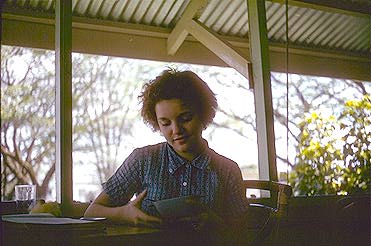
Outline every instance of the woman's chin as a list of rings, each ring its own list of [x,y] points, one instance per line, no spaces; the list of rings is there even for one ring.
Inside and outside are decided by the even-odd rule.
[[[174,149],[177,153],[182,154],[189,154],[190,150],[189,152],[189,148],[186,147],[188,146],[173,146]]]

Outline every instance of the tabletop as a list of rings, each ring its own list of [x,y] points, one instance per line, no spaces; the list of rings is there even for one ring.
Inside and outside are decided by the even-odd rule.
[[[115,245],[175,245],[180,246],[185,245],[189,246],[206,245],[210,245],[213,240],[219,235],[208,233],[202,233],[193,231],[188,228],[177,228],[176,226],[159,228],[138,227],[127,225],[121,225],[104,222],[60,224],[56,223],[42,224],[28,221],[27,223],[16,223],[13,221],[6,221],[2,220],[1,225],[1,245],[6,246],[15,246],[19,245],[36,246],[54,246],[75,245],[81,246],[102,245],[106,246]],[[59,218],[59,221],[70,221],[70,218]]]

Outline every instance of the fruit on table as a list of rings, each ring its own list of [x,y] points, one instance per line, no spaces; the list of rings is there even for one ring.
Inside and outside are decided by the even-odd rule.
[[[61,210],[59,204],[56,202],[46,202],[43,200],[38,200],[34,207],[30,210],[31,215],[32,214],[37,213],[48,213],[52,214],[57,217],[61,216]]]

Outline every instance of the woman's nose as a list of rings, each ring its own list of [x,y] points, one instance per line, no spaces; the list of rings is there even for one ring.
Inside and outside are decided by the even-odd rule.
[[[173,130],[173,134],[176,134],[181,133],[183,128],[181,124],[177,122],[176,121],[173,125],[173,129],[171,130]]]

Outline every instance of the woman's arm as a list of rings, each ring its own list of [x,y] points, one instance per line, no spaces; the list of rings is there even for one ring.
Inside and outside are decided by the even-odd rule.
[[[117,207],[112,207],[108,195],[103,191],[99,194],[97,198],[92,202],[85,212],[84,217],[104,217],[114,222],[121,223],[127,223],[135,225],[147,226],[151,226],[151,227],[159,225],[161,223],[161,219],[146,214],[140,210],[140,205],[146,194],[146,189],[136,197],[136,198],[125,205]]]

